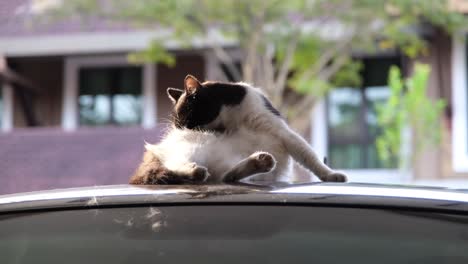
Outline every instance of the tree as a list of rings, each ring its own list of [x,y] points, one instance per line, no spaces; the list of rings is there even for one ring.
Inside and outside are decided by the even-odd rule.
[[[406,169],[418,158],[419,154],[424,148],[435,145],[438,145],[441,139],[442,126],[440,120],[442,112],[447,103],[442,99],[432,100],[427,97],[427,84],[430,72],[430,66],[425,64],[416,64],[413,75],[404,80],[401,76],[400,70],[396,67],[391,68],[389,74],[389,83],[391,94],[387,102],[377,109],[377,117],[378,123],[384,132],[377,138],[377,148],[379,156],[384,162],[392,162],[392,159],[398,158],[399,167]],[[406,128],[411,131],[411,142],[404,142],[402,135]],[[402,144],[411,144],[412,152],[409,158],[407,153],[402,153]]]
[[[309,125],[309,116],[315,102],[331,88],[339,86],[359,86],[361,81],[359,74],[362,65],[354,55],[358,53],[369,53],[387,49],[399,49],[407,56],[414,57],[425,52],[425,41],[416,33],[418,29],[429,24],[451,32],[465,24],[466,18],[461,14],[451,12],[448,7],[448,1],[442,0],[290,0],[286,1],[274,0],[142,0],[138,1],[118,0],[68,0],[52,13],[64,16],[77,15],[86,20],[90,15],[112,20],[122,20],[143,26],[167,31],[163,39],[155,39],[147,50],[131,55],[130,59],[135,62],[148,61],[162,62],[170,65],[174,63],[174,57],[164,48],[164,42],[167,38],[174,39],[189,46],[194,38],[201,38],[213,50],[217,60],[226,66],[229,74],[236,80],[243,80],[263,88],[275,105],[286,117],[292,126],[303,132]],[[220,41],[227,40],[237,44],[242,54],[241,69],[237,67],[236,62]]]

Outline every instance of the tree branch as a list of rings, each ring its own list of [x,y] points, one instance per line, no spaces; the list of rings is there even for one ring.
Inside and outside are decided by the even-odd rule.
[[[319,78],[322,80],[329,80],[334,74],[340,70],[343,65],[347,62],[347,57],[346,59],[345,55],[334,60],[333,64],[326,68],[320,76]],[[295,105],[297,106],[292,106],[293,110],[297,116],[301,116],[311,109],[311,107],[312,103],[316,100],[317,96],[315,95],[310,95],[306,96]]]
[[[350,48],[350,45],[354,38],[355,37],[350,37],[346,39],[342,41],[341,41],[331,48],[326,51],[322,56],[314,65],[314,66],[302,73],[302,74],[301,78],[304,80],[312,78],[312,76],[319,75],[327,66],[334,57],[338,54],[343,54],[344,52],[343,51]],[[324,79],[323,77],[322,80],[327,80],[328,78]]]
[[[296,50],[300,35],[300,31],[296,31],[293,35],[287,46],[284,60],[280,68],[276,78],[273,82],[274,82],[273,88],[275,92],[274,91],[273,101],[275,105],[280,105],[280,99],[283,95],[286,84],[287,79],[290,69],[292,61],[293,63],[294,54]]]
[[[262,9],[257,13],[259,14],[255,16],[253,12],[248,12],[249,16],[249,20],[251,25],[251,29],[249,40],[246,44],[246,56],[245,61],[243,67],[243,73],[244,81],[248,82],[253,83],[255,80],[254,76],[257,64],[257,60],[258,56],[257,55],[260,39],[263,35],[264,29],[265,5],[262,5]]]
[[[216,40],[212,40],[208,37],[209,46],[214,52],[219,61],[224,64],[227,68],[229,72],[233,77],[236,80],[242,80],[242,76],[241,73],[238,69],[233,59],[219,44]]]
[[[274,77],[274,63],[273,59],[274,55],[274,45],[271,43],[267,43],[265,49],[264,55],[262,57],[262,63],[261,68],[263,71],[263,81],[261,85],[263,88],[268,94],[271,99],[273,99],[274,93],[274,87],[273,83]]]
[[[213,51],[218,61],[225,65],[228,71],[233,77],[233,78],[237,80],[241,80],[242,78],[241,72],[238,69],[233,59],[218,42],[218,38],[213,35],[215,34],[214,29],[211,28],[203,18],[192,16],[191,18],[198,26],[205,35],[207,44]],[[198,5],[197,3],[196,7],[201,10],[198,10],[198,13],[204,13],[203,9],[204,7],[203,1],[197,1]]]
[[[319,79],[326,81],[327,81],[345,65],[348,61],[348,57],[343,55],[344,56],[340,56],[334,59],[331,65],[323,69],[318,75]]]

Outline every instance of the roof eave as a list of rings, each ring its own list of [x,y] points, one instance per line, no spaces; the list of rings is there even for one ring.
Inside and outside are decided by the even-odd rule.
[[[142,30],[140,31],[108,32],[87,32],[58,35],[46,35],[13,37],[0,37],[0,54],[7,57],[46,56],[90,54],[99,53],[121,53],[143,50],[148,47],[149,43],[154,40],[163,38],[169,33],[162,31],[154,31]],[[207,40],[199,38],[194,38],[191,43],[182,43],[176,40],[166,39],[164,46],[169,50],[200,49],[206,48],[210,45]],[[219,39],[219,44],[227,47],[237,45],[234,41],[227,39]]]

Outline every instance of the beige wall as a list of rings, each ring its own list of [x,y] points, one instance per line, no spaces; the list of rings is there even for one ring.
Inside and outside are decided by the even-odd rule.
[[[419,159],[414,166],[413,170],[415,179],[419,180],[468,178],[468,173],[457,174],[453,171],[452,158],[452,151],[451,108],[452,104],[451,100],[452,96],[451,75],[451,70],[452,38],[448,35],[438,31],[430,40],[429,51],[428,55],[417,59],[421,62],[431,64],[431,74],[428,87],[428,94],[430,98],[443,98],[447,103],[447,108],[441,119],[443,130],[441,146],[424,151]]]

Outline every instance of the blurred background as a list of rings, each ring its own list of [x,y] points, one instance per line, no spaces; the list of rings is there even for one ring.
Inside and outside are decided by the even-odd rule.
[[[184,77],[189,73],[203,80],[245,81],[261,87],[292,127],[304,136],[320,156],[333,168],[345,171],[352,182],[431,185],[468,188],[468,139],[467,48],[466,35],[468,0],[341,0],[239,1],[189,0],[180,1],[156,0],[1,0],[0,9],[0,194],[56,188],[126,183],[142,157],[144,141],[157,143],[167,126],[171,106],[165,92],[167,87],[182,87]],[[316,179],[299,169],[291,181],[303,182]]]

